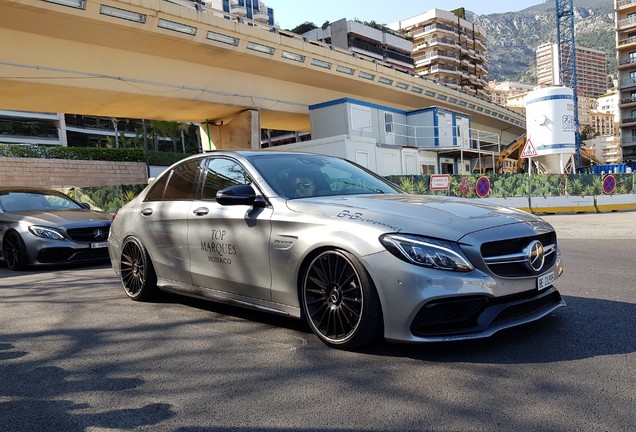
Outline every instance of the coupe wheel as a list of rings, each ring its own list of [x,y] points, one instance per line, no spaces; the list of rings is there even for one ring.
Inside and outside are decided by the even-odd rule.
[[[134,238],[129,238],[123,244],[121,256],[120,271],[123,288],[128,296],[132,299],[138,301],[150,300],[157,292],[156,284],[157,281],[155,271],[149,256],[146,250],[138,240]]]
[[[352,349],[369,343],[379,337],[383,328],[381,308],[375,287],[364,267],[349,253],[338,250],[330,250],[321,253],[311,261],[304,275],[301,295],[303,312],[313,332],[328,345],[339,348]]]
[[[16,231],[11,231],[5,234],[2,247],[3,256],[8,268],[12,270],[24,270],[27,266],[27,254],[25,245],[20,235]]]

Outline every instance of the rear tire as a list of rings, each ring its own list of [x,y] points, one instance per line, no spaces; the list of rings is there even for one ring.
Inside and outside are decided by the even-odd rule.
[[[383,328],[383,320],[380,302],[374,285],[367,271],[352,254],[341,250],[328,250],[321,253],[311,261],[302,279],[301,294],[301,302],[304,315],[311,329],[324,343],[335,348],[354,349],[373,342],[381,336]]]
[[[3,256],[8,268],[12,270],[23,270],[27,268],[28,264],[28,259],[25,245],[20,235],[15,231],[10,231],[5,234],[2,247]]]
[[[135,238],[129,238],[123,243],[120,261],[120,274],[123,287],[128,297],[136,301],[146,301],[151,299],[157,295],[157,279],[155,271],[148,253],[140,241]]]

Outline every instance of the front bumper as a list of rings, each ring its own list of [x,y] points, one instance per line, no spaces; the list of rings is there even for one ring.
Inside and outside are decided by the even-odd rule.
[[[499,278],[478,269],[464,273],[435,270],[405,263],[386,251],[362,258],[376,285],[382,306],[386,339],[403,342],[435,342],[483,338],[491,336],[498,331],[540,319],[565,304],[558,291],[552,286],[539,291],[537,287],[537,277],[509,278]],[[558,277],[562,272],[561,262],[558,260],[550,270]]]

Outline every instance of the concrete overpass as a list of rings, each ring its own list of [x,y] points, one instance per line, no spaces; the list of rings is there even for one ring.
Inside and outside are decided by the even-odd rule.
[[[525,132],[525,119],[515,112],[424,78],[396,70],[389,65],[306,39],[292,33],[210,9],[197,10],[188,1],[138,0],[3,0],[0,4],[0,109],[69,113],[194,122],[211,122],[228,125],[243,112],[258,113],[247,120],[263,128],[303,131],[310,130],[308,106],[344,97],[351,97],[406,110],[437,106],[469,114],[474,128],[499,134],[504,145]]]

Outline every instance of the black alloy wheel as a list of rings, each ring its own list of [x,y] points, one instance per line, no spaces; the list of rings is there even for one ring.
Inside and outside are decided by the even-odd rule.
[[[120,274],[123,287],[128,297],[136,301],[143,301],[151,299],[157,292],[156,283],[157,281],[155,271],[148,254],[146,250],[138,240],[134,238],[129,238],[123,244],[122,249],[120,267]]]
[[[12,270],[22,270],[26,268],[28,262],[26,248],[24,242],[19,234],[14,231],[10,231],[5,234],[2,247],[3,256],[8,268]]]
[[[303,278],[301,295],[303,312],[313,332],[326,344],[337,348],[352,349],[368,344],[379,337],[383,328],[381,308],[375,287],[364,267],[349,253],[339,250],[329,250],[321,253],[311,261]]]

